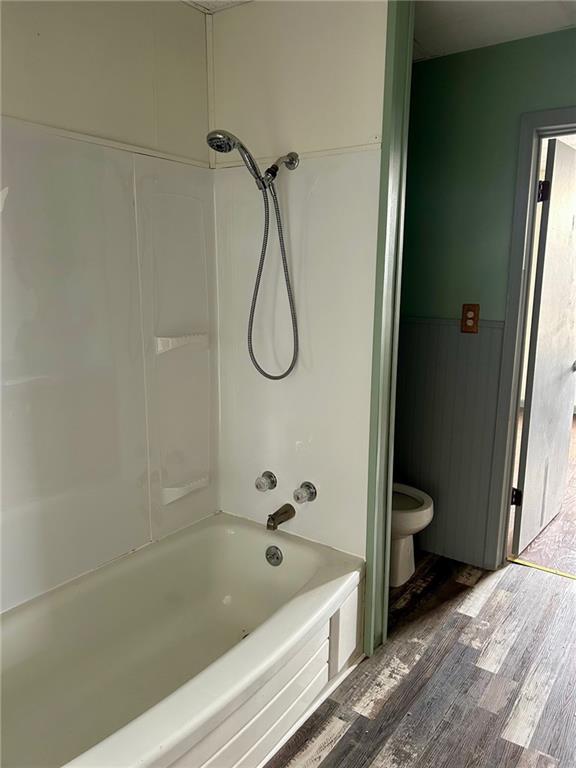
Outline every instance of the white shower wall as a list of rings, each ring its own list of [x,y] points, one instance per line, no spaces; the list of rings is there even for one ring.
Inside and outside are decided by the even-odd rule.
[[[8,189],[3,212],[3,509],[2,524],[3,608],[7,608],[197,520],[219,508],[263,522],[306,479],[318,485],[318,500],[301,508],[286,529],[357,554],[364,555],[373,301],[380,152],[371,150],[305,159],[294,173],[283,172],[278,184],[300,325],[301,351],[298,367],[286,381],[270,382],[255,372],[246,353],[246,326],[262,232],[261,196],[244,167],[213,171],[106,148],[5,118],[3,183]],[[276,371],[291,357],[291,331],[274,227],[256,320],[255,347],[263,365]],[[273,493],[259,494],[253,481],[263,469],[275,470],[280,483]],[[218,358],[218,328],[221,398],[214,366]],[[175,345],[186,342],[158,355],[158,345]],[[166,493],[183,496],[167,504]],[[214,201],[217,207],[215,245]]]
[[[146,432],[135,225],[132,210],[132,161],[129,154],[49,135],[40,129],[2,121],[2,186],[5,192],[2,215],[2,606],[6,609],[146,542],[148,535],[148,503],[146,487]]]
[[[216,170],[217,245],[221,405],[220,412],[220,508],[262,522],[284,502],[291,501],[294,489],[306,479],[318,487],[318,499],[297,507],[297,516],[283,527],[292,532],[359,555],[365,555],[370,393],[374,286],[378,213],[380,151],[369,150],[304,159],[295,172],[283,171],[277,185],[284,219],[299,322],[301,349],[297,369],[284,381],[268,381],[256,372],[248,357],[246,338],[247,321],[261,241],[263,216],[261,196],[245,168]],[[277,373],[287,366],[291,358],[292,344],[291,325],[274,227],[272,223],[269,254],[256,316],[255,351],[263,367]],[[278,477],[278,488],[272,492],[259,493],[253,482],[263,470],[272,470]]]
[[[381,114],[383,102],[386,2],[247,3],[207,18],[180,2],[133,2],[109,3],[2,3],[3,112],[26,121],[4,118],[3,187],[8,187],[3,214],[3,608],[7,608],[221,509],[263,522],[306,479],[318,485],[318,500],[301,508],[285,529],[363,556],[365,545],[373,302],[378,218]],[[261,195],[235,153],[209,158],[204,133],[215,126],[238,132],[263,165],[288,149],[301,152],[301,166],[293,173],[283,170],[278,183],[298,312],[302,352],[296,369],[286,381],[267,382],[251,367],[246,348],[246,326],[262,231]],[[273,224],[270,251],[256,321],[256,351],[265,367],[280,369],[291,355],[291,331]],[[280,484],[273,493],[257,494],[253,480],[264,469],[275,470]],[[152,157],[164,153],[204,166],[219,160],[217,170]]]
[[[227,168],[241,163],[238,153],[215,154],[218,282],[221,405],[220,410],[220,507],[262,522],[291,495],[303,480],[318,485],[318,500],[300,507],[285,529],[364,557],[365,552],[371,368],[379,193],[380,149],[384,87],[387,3],[344,2],[251,2],[214,15],[212,29],[214,104],[211,127],[232,130],[245,140],[263,168],[290,149],[301,153],[301,165],[293,172],[281,170],[278,187],[286,231],[300,329],[301,355],[295,371],[284,381],[267,381],[252,368],[246,348],[246,327],[262,232],[262,198],[245,168]],[[278,372],[290,362],[291,327],[273,223],[270,252],[256,320],[255,348],[264,367]],[[276,491],[261,494],[254,489],[254,479],[264,470],[273,470],[279,479]]]
[[[2,124],[2,186],[5,191],[2,214],[2,608],[9,608],[212,513],[216,509],[215,430],[218,393],[213,367],[216,353],[214,290],[214,228],[212,171],[100,146],[6,118]]]

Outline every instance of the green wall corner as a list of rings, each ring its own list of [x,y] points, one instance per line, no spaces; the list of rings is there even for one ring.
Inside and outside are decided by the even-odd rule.
[[[462,303],[480,303],[482,320],[504,321],[521,114],[528,112],[576,105],[576,28],[415,63],[413,71],[408,167],[404,261],[401,314],[408,317],[459,318]]]

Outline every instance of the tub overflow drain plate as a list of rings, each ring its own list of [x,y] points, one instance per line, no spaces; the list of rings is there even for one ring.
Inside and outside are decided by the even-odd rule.
[[[278,566],[282,563],[283,559],[283,555],[281,550],[276,546],[271,546],[266,549],[266,559],[269,564],[273,566]]]

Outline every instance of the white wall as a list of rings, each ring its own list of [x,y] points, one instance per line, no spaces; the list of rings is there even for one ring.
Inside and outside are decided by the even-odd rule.
[[[318,500],[297,507],[297,515],[284,529],[359,555],[365,555],[368,449],[373,309],[380,153],[374,150],[304,160],[294,173],[284,173],[278,187],[285,222],[299,322],[301,349],[298,367],[285,381],[268,381],[258,374],[247,357],[246,328],[262,233],[262,198],[248,173],[242,168],[216,171],[221,403],[220,434],[220,508],[265,523],[267,515],[292,498],[293,490],[306,479],[318,486]],[[262,365],[275,373],[283,369],[291,359],[291,325],[273,226],[270,249],[256,321],[255,350]],[[268,468],[278,476],[278,489],[262,494],[254,488],[255,477]]]
[[[263,521],[306,478],[319,486],[319,500],[301,509],[287,529],[364,556],[374,273],[378,214],[379,137],[384,79],[385,3],[250,3],[214,16],[215,112],[223,126],[239,133],[260,158],[294,149],[305,155],[296,173],[284,172],[278,186],[284,215],[300,323],[302,351],[296,372],[285,382],[265,382],[249,365],[245,335],[262,225],[260,196],[245,169],[198,169],[64,137],[60,128],[145,147],[205,163],[208,120],[204,17],[182,3],[112,2],[2,3],[3,110],[28,121],[57,126],[56,132],[6,119],[2,186],[9,187],[3,217],[3,340],[4,428],[3,607],[8,607],[196,520],[216,509],[217,468],[221,476],[219,507]],[[256,347],[266,365],[281,366],[290,353],[285,297],[275,244],[266,273],[256,326]],[[214,176],[216,180],[221,398],[213,370],[217,358],[214,259]],[[257,494],[252,483],[264,468],[276,471],[280,486],[274,494]],[[213,430],[220,407],[220,454]],[[157,355],[157,336],[174,349]],[[252,56],[260,45],[262,66]],[[237,165],[238,157],[219,158]]]
[[[205,16],[183,2],[2,2],[2,111],[5,115],[153,149],[203,162],[208,160],[205,138],[208,122]]]
[[[274,158],[290,149],[305,153],[379,144],[381,138],[387,2],[289,2],[253,2],[227,10],[214,16],[214,74],[215,80],[214,127],[227,129],[240,136],[258,158]],[[215,156],[219,165],[239,164],[235,154]]]
[[[284,381],[266,381],[251,367],[246,346],[246,326],[262,233],[262,197],[244,168],[223,168],[216,173],[221,403],[220,438],[220,507],[265,523],[267,515],[292,497],[293,490],[306,479],[319,488],[317,501],[300,507],[285,529],[363,556],[365,551],[373,308],[379,195],[380,142],[384,81],[386,2],[257,2],[241,5],[214,17],[215,126],[237,132],[258,158],[270,158],[294,149],[305,156],[296,172],[283,171],[278,187],[284,215],[300,326],[301,354],[296,370]],[[255,346],[264,367],[278,372],[291,360],[291,329],[273,225],[270,252],[257,314]],[[256,476],[266,468],[275,472],[280,483],[273,493],[259,494],[253,486]],[[215,156],[223,166],[240,162],[236,154]]]
[[[213,187],[210,170],[140,156],[55,135],[44,129],[4,118],[2,186],[7,190],[2,213],[2,497],[2,608],[8,608],[211,513],[215,508],[214,444],[213,433],[217,394],[211,370],[214,304],[208,289],[210,264],[213,259]],[[187,344],[158,356],[155,336],[200,334]],[[175,488],[201,479],[200,488],[167,505],[161,487]]]

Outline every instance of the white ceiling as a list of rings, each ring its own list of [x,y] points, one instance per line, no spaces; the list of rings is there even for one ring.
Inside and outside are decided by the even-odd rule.
[[[416,5],[414,59],[419,60],[488,46],[508,41],[556,31],[576,25],[576,0],[420,0]]]

